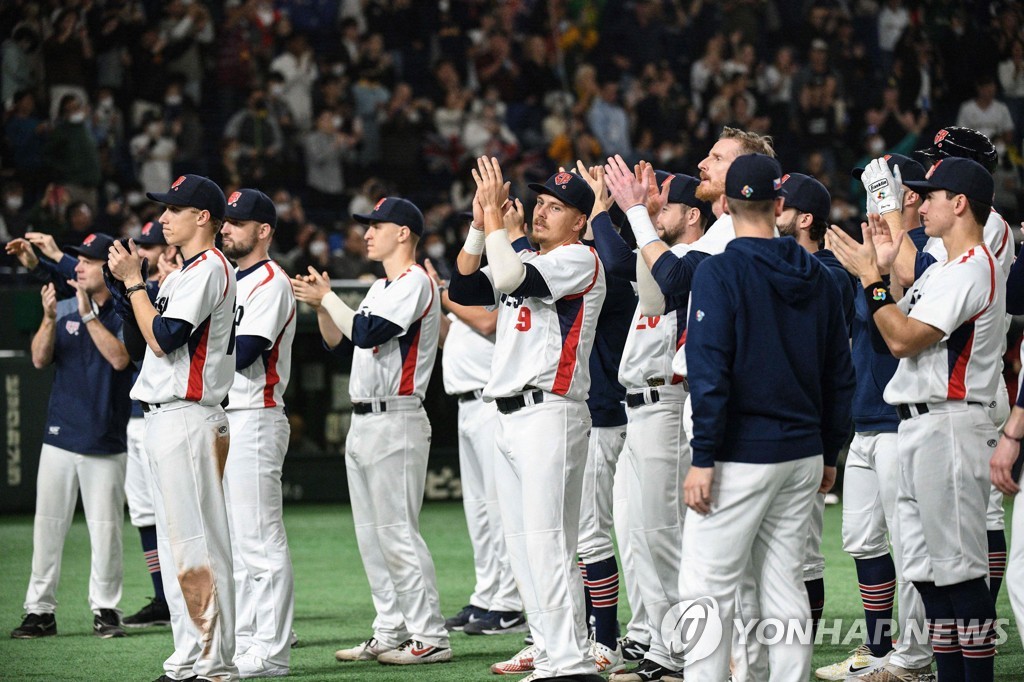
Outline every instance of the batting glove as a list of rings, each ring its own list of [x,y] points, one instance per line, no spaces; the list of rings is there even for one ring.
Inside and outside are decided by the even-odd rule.
[[[862,174],[861,179],[869,198],[869,203],[873,200],[877,206],[878,213],[883,215],[890,212],[901,210],[904,192],[901,175],[897,165],[894,173],[890,170],[885,158],[876,158],[869,163]]]

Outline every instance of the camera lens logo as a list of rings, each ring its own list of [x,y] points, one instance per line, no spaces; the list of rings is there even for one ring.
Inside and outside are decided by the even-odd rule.
[[[663,640],[673,655],[682,655],[685,662],[690,663],[704,659],[716,650],[722,639],[722,628],[717,601],[711,597],[702,597],[697,599],[676,604],[667,612],[662,621],[660,630]]]

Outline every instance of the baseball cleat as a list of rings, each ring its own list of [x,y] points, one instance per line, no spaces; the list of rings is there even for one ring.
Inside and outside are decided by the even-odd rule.
[[[528,633],[524,638],[524,645],[525,645],[529,646],[534,644],[534,639],[532,633]]]
[[[124,627],[131,628],[145,628],[160,625],[169,625],[170,621],[169,608],[166,601],[151,598],[148,604],[135,613],[124,618],[121,623]]]
[[[660,680],[664,677],[672,675],[678,677],[682,675],[682,671],[672,670],[645,658],[634,668],[630,670],[625,670],[614,673],[608,678],[609,682],[651,682]]]
[[[94,616],[93,632],[97,636],[104,639],[126,637],[126,632],[121,626],[120,617],[116,610],[110,609],[100,609],[98,614]]]
[[[451,648],[425,644],[419,641],[410,639],[406,641],[396,649],[391,650],[378,655],[377,662],[386,665],[411,665],[450,662],[452,658]]]
[[[339,661],[361,661],[376,660],[379,655],[393,649],[381,644],[374,637],[354,647],[346,649],[340,649],[335,652],[335,658]]]
[[[630,662],[635,662],[643,659],[645,654],[650,650],[650,644],[641,643],[627,636],[619,640],[619,646],[624,660]]]
[[[537,648],[531,644],[522,649],[514,656],[508,660],[496,663],[490,666],[491,672],[495,674],[516,674],[532,672],[534,669],[534,660],[538,652]]]
[[[463,630],[467,635],[491,635],[524,632],[528,632],[529,628],[524,614],[520,612],[506,612],[488,611],[481,617],[466,624]]]
[[[482,618],[489,612],[487,610],[471,605],[466,605],[459,613],[450,618],[446,619],[444,627],[449,631],[463,631],[466,625]]]
[[[289,644],[290,648],[295,648],[299,646],[299,638],[297,634],[293,629],[290,633],[289,640]]]
[[[194,682],[199,679],[197,676],[191,676],[182,680],[178,680],[167,675],[168,674],[164,674],[152,682]]]
[[[819,668],[814,672],[817,679],[837,682],[852,677],[860,676],[878,669],[888,662],[891,651],[881,657],[877,657],[872,654],[870,649],[866,644],[862,644],[852,651],[846,659],[840,662]]]
[[[24,618],[20,626],[10,632],[10,637],[17,639],[31,639],[57,635],[57,628],[54,614],[50,613],[36,614],[38,613],[29,613]]]
[[[235,658],[234,662],[239,671],[239,677],[244,678],[277,677],[287,676],[290,673],[288,668],[271,665],[265,660],[257,656],[250,654],[243,654]]]
[[[933,682],[936,678],[932,672],[930,664],[916,669],[907,669],[890,663],[886,664],[872,672],[854,677],[857,682]]]
[[[615,673],[625,669],[625,664],[621,651],[617,646],[614,650],[599,642],[592,642],[590,646],[590,654],[594,658],[598,673]]]

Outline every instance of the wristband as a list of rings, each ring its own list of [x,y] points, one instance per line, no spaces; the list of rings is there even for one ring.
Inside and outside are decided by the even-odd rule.
[[[888,289],[881,280],[864,288],[865,297],[869,313],[873,316],[877,311],[886,306],[894,303],[892,296]]]
[[[468,254],[476,256],[482,255],[484,251],[485,235],[483,231],[471,226],[463,248]]]
[[[94,311],[90,311],[89,313],[81,317],[81,321],[84,325],[94,320],[97,318],[97,313]]]
[[[649,244],[662,240],[658,235],[645,205],[643,204],[638,204],[631,207],[625,212],[633,232],[638,248],[642,249]]]
[[[133,293],[146,289],[146,285],[144,282],[128,287],[125,291],[125,297],[130,298]]]

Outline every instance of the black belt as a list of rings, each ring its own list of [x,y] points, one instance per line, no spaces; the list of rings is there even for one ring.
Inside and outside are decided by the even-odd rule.
[[[917,403],[913,404],[899,404],[895,406],[897,414],[901,420],[905,420],[928,413],[929,409],[928,404],[924,403]],[[965,404],[984,406],[983,402],[969,401]],[[916,409],[916,414],[912,411]]]
[[[454,394],[460,403],[462,402],[479,399],[481,398],[483,393],[481,389],[477,389],[477,390]]]
[[[353,403],[353,413],[362,415],[371,413],[374,411],[373,407],[374,407],[373,403],[363,402]],[[380,401],[378,412],[387,412],[387,405],[385,401]]]
[[[533,404],[543,403],[544,393],[540,390],[534,390],[534,391],[521,394],[510,397],[500,398],[500,397],[495,400],[498,410],[503,414],[508,414],[513,413],[527,406],[526,395],[531,395],[533,399]]]
[[[161,406],[161,404],[150,404],[140,400],[140,405],[143,411],[143,412],[147,413],[151,411],[151,409],[159,409]]]
[[[660,396],[658,390],[653,388],[649,391],[650,397],[649,401],[645,399],[645,393],[639,393],[627,394],[625,400],[627,407],[636,407],[648,404],[654,404],[660,401]]]

